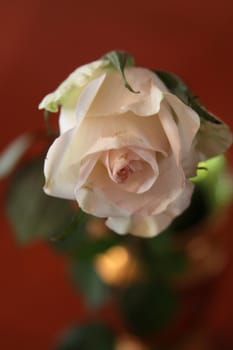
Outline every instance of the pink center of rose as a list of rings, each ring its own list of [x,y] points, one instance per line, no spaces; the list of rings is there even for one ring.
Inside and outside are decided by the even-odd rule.
[[[128,149],[123,148],[121,149],[111,150],[105,153],[103,157],[103,162],[106,167],[111,180],[118,184],[121,184],[122,186],[127,185],[126,191],[133,192],[140,187],[140,183],[145,180],[145,175],[147,178],[147,166],[144,160],[137,153],[132,151]]]
[[[139,159],[137,159],[139,157],[134,157],[135,159],[131,159],[130,161],[128,155],[124,155],[117,159],[116,158],[113,165],[112,174],[114,181],[118,183],[122,183],[122,184],[126,182],[130,176],[137,172],[141,172],[143,168],[143,162]]]
[[[116,182],[121,183],[126,181],[131,173],[133,173],[133,169],[128,165],[126,165],[126,166],[118,170],[115,176],[114,177],[116,180]]]

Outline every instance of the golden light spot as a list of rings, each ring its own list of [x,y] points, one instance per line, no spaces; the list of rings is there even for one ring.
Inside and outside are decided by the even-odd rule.
[[[134,337],[124,336],[126,337],[123,337],[118,340],[116,345],[115,350],[149,350],[141,341]]]
[[[96,270],[104,282],[108,284],[118,286],[124,283],[129,283],[135,280],[139,275],[139,269],[138,264],[134,257],[130,253],[126,247],[120,246],[116,246],[107,250],[107,253],[101,254],[96,258],[95,265]]]

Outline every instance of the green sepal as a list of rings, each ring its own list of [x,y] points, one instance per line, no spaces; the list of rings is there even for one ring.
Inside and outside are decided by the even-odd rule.
[[[222,122],[214,115],[207,110],[205,108],[200,102],[197,97],[193,95],[193,94],[189,88],[181,78],[174,74],[173,73],[161,70],[156,70],[153,72],[157,74],[157,75],[162,81],[170,91],[172,93],[182,100],[182,101],[194,110],[196,111],[200,118],[206,121],[208,121],[215,124],[222,124]]]
[[[135,91],[128,82],[126,78],[125,73],[124,71],[126,67],[129,67],[134,66],[134,59],[132,55],[127,52],[123,51],[112,51],[103,56],[103,59],[107,59],[110,63],[111,67],[115,68],[120,73],[122,77],[126,88],[133,93],[139,93],[139,91]]]

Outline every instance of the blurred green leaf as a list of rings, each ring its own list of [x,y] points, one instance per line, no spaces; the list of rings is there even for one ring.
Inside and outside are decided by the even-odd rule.
[[[107,285],[103,282],[97,273],[92,262],[84,262],[78,261],[72,263],[71,268],[71,276],[79,290],[81,290],[86,301],[86,302],[92,306],[97,306],[101,305],[107,301],[109,294],[109,289]]]
[[[83,242],[86,238],[85,238],[87,234],[86,227],[89,217],[89,215],[85,213],[80,209],[78,209],[77,213],[72,216],[72,217],[73,218],[68,221],[66,226],[63,230],[61,234],[52,236],[51,238],[51,242],[54,248],[55,248],[61,251],[70,255],[76,255],[77,251],[79,247]]]
[[[66,331],[55,350],[114,350],[115,336],[111,328],[108,327],[103,324],[99,323],[89,323],[91,324],[78,325],[78,326]]]
[[[43,167],[44,159],[42,157],[29,162],[23,166],[16,172],[7,195],[6,207],[8,215],[14,230],[17,240],[23,243],[29,242],[36,239],[47,238],[51,237],[52,235],[60,233],[67,224],[67,221],[73,216],[73,211],[68,201],[47,196],[43,191],[44,180],[43,173]]]
[[[228,169],[226,160],[223,154],[198,164],[202,167],[206,167],[207,171],[203,170],[199,170],[197,177],[193,178],[193,182],[202,189],[205,194],[209,206],[211,210],[217,209],[222,207],[228,204],[232,198],[233,194],[233,180],[231,175]]]
[[[184,272],[188,267],[188,261],[185,253],[177,249],[174,238],[172,235],[172,232],[167,230],[163,233],[149,240],[145,240],[142,247],[141,251],[141,255],[145,265],[151,276],[159,281],[167,281],[173,276],[180,273]]]
[[[178,300],[176,294],[163,283],[151,280],[147,282],[135,284],[124,290],[120,296],[119,301],[119,307],[126,323],[132,331],[139,335],[146,334],[160,330],[167,325],[174,315],[178,307]]]
[[[63,253],[74,257],[80,261],[82,260],[85,261],[93,259],[96,255],[105,252],[109,248],[117,243],[119,237],[115,234],[111,234],[98,238],[91,237],[88,231],[88,222],[93,218],[88,214],[84,213],[80,208],[77,213],[71,222],[64,231],[62,236],[54,237],[52,243],[53,247],[57,249]]]
[[[168,229],[163,232],[163,233],[156,236],[148,240],[146,240],[144,241],[144,245],[150,250],[152,254],[161,255],[162,255],[168,251],[173,250],[174,248],[173,240],[172,237],[171,233],[169,229]]]
[[[107,250],[111,247],[115,245],[116,241],[115,239],[106,238],[106,239],[91,240],[90,238],[89,242],[87,239],[86,241],[82,243],[82,247],[78,250],[77,255],[79,260],[89,260],[96,256],[98,254],[104,253]]]

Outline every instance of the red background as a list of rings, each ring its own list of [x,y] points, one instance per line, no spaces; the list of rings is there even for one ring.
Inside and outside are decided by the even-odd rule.
[[[197,0],[193,1],[177,0],[112,1],[44,0],[16,0],[2,3],[0,15],[0,33],[1,63],[0,67],[1,127],[0,149],[20,133],[43,127],[43,117],[37,106],[42,97],[56,87],[59,82],[76,67],[93,60],[113,49],[125,49],[135,56],[137,65],[170,70],[184,77],[209,108],[233,127],[232,111],[233,51],[232,39],[233,33],[233,0]],[[66,326],[82,317],[84,309],[70,285],[65,272],[65,262],[44,244],[36,244],[21,248],[16,244],[4,213],[4,201],[5,186],[1,183],[0,294],[0,349],[46,350],[52,349],[52,345],[58,333]],[[211,296],[205,306],[205,317],[200,318],[200,326],[208,328],[208,332],[219,339],[223,349],[233,349],[233,300],[233,261],[212,289]],[[230,237],[232,222],[228,234],[229,243],[233,244]],[[228,153],[232,160],[233,151]]]

